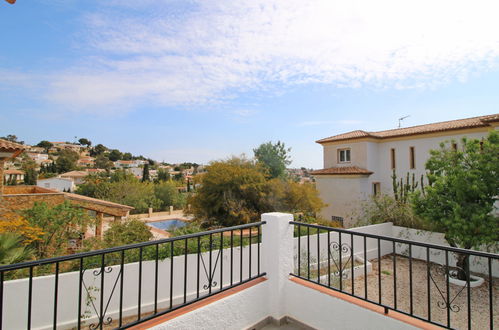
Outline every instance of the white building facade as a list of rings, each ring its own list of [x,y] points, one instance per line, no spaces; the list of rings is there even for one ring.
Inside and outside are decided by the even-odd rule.
[[[430,155],[430,150],[439,148],[440,143],[450,141],[452,147],[459,149],[462,145],[462,138],[479,139],[486,137],[489,131],[499,129],[499,114],[390,130],[377,132],[354,131],[315,141],[323,146],[324,158],[324,168],[313,172],[320,196],[327,205],[320,214],[325,218],[330,220],[334,217],[342,217],[346,227],[352,227],[357,221],[357,217],[360,213],[363,205],[371,196],[380,193],[393,194],[392,176],[394,171],[399,180],[403,178],[405,182],[408,173],[411,181],[413,176],[420,187],[422,175],[426,185],[425,164]]]
[[[62,192],[73,192],[76,188],[75,184],[72,180],[67,178],[53,177],[54,178],[41,179],[37,180],[37,186],[44,188],[56,190]]]

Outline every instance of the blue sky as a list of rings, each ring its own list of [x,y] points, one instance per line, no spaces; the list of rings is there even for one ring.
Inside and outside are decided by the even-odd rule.
[[[281,140],[292,148],[293,166],[321,168],[322,150],[315,140],[355,129],[376,130],[395,128],[399,117],[411,115],[402,123],[406,126],[497,113],[499,101],[499,22],[496,18],[497,6],[493,1],[420,1],[411,3],[398,1],[311,1],[169,0],[106,0],[18,0],[14,6],[0,1],[0,135],[15,134],[28,143],[36,143],[43,139],[70,141],[83,136],[96,143],[169,162],[188,161],[205,162],[243,153],[251,156],[253,148],[264,142]]]

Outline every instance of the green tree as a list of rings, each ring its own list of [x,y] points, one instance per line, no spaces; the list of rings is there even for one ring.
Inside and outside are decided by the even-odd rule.
[[[136,209],[132,212],[139,213],[147,212],[149,207],[155,208],[159,208],[162,202],[156,198],[154,192],[154,184],[147,182],[141,182],[133,176],[133,174],[122,171],[116,171],[111,177],[110,182],[98,184],[95,193],[95,198],[103,199],[113,202],[131,206]]]
[[[270,187],[270,195],[272,201],[273,211],[289,212],[294,213],[302,213],[308,216],[316,217],[316,215],[325,205],[321,198],[320,198],[317,190],[314,185],[307,183],[302,184],[289,180],[273,179],[267,183]]]
[[[112,222],[110,227],[104,234],[104,242],[106,247],[112,247],[126,245],[136,243],[145,242],[151,240],[153,237],[148,226],[143,222],[137,219],[131,218],[125,220]]]
[[[14,233],[2,233],[0,236],[0,266],[21,262],[28,260],[32,257],[32,251],[26,247],[22,244],[23,240],[22,236]]]
[[[207,168],[207,173],[203,174],[201,185],[196,194],[191,198],[189,202],[192,206],[191,210],[195,217],[203,222],[205,226],[216,225],[229,226],[258,221],[260,213],[271,210],[270,205],[265,201],[266,179],[259,166],[248,160],[235,157],[226,161],[219,161],[211,163]]]
[[[180,193],[174,183],[166,181],[161,182],[154,185],[154,191],[156,198],[161,201],[161,209],[166,210],[170,205],[177,209],[184,207],[186,202],[185,194]]]
[[[29,185],[36,185],[37,181],[38,174],[36,170],[37,165],[35,161],[33,161],[30,157],[25,154],[23,154],[22,166],[21,167],[24,172],[25,172],[24,179],[24,184]]]
[[[114,164],[113,163],[109,158],[102,154],[99,154],[95,159],[95,166],[96,168],[108,170],[112,168]]]
[[[44,148],[44,149],[47,154],[52,147],[53,147],[53,144],[51,142],[44,140],[42,140],[35,146],[39,147]]]
[[[269,174],[271,178],[284,178],[286,175],[286,168],[291,162],[290,158],[288,154],[291,150],[291,148],[286,148],[284,143],[279,141],[275,144],[270,141],[262,144],[257,148],[253,150],[256,159],[263,165],[268,169]]]
[[[122,159],[123,160],[132,160],[133,156],[130,152],[125,152],[124,154],[123,152]]]
[[[79,158],[79,156],[77,152],[70,150],[68,150],[64,149],[66,150],[61,150],[58,157],[56,161],[56,165],[58,173],[63,173],[71,171],[76,169],[77,167],[77,162]]]
[[[108,156],[109,159],[114,162],[115,161],[122,159],[122,154],[119,150],[115,149],[111,150]]]
[[[146,163],[144,166],[143,170],[142,181],[143,182],[149,182],[150,180],[149,167],[149,163]]]
[[[84,145],[88,147],[90,147],[92,143],[91,141],[85,138],[80,138],[78,141],[80,145]]]
[[[40,203],[36,202],[32,208],[27,210],[23,211],[23,215],[31,226],[43,229],[43,234],[40,239],[32,243],[37,259],[41,259],[66,254],[69,244],[69,239],[77,239],[81,237],[82,232],[82,228],[92,223],[91,219],[83,209],[73,206],[70,202],[66,201],[64,203],[51,207],[44,202]]]
[[[479,248],[484,245],[492,244],[499,240],[499,218],[493,214],[494,204],[499,193],[499,133],[494,131],[489,134],[487,138],[482,141],[475,139],[463,139],[463,150],[454,150],[449,143],[442,143],[439,150],[432,150],[431,155],[426,164],[429,185],[425,187],[424,194],[418,190],[414,195],[413,200],[415,212],[445,234],[445,238],[451,246],[468,249]],[[457,266],[463,270],[458,273],[459,279],[466,279],[469,273],[467,255],[458,254]]]
[[[169,181],[170,179],[170,174],[166,171],[164,169],[160,168],[158,171],[157,180],[159,182]]]
[[[102,154],[108,150],[108,148],[101,144],[99,144],[95,146],[90,150],[90,155],[95,157],[96,156]]]

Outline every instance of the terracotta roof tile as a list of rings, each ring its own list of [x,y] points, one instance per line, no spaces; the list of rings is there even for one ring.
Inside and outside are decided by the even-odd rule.
[[[67,172],[60,175],[60,177],[84,177],[88,175],[88,172],[82,171],[69,171],[71,172]]]
[[[369,132],[358,130],[333,136],[315,141],[318,143],[334,142],[338,141],[360,139],[358,138],[369,137],[377,139],[382,139],[405,136],[424,134],[462,129],[482,127],[488,127],[493,122],[499,122],[499,114],[495,114],[491,115],[470,118],[441,122],[410,127],[374,132]]]
[[[129,210],[134,209],[133,207],[125,205],[107,201],[99,199],[97,199],[82,195],[70,193],[64,193],[67,199],[78,201],[83,201],[104,205],[104,206],[115,207]]]
[[[336,167],[324,169],[316,170],[311,172],[312,175],[365,175],[369,175],[373,173],[374,172],[355,166],[349,166],[347,167]]]
[[[23,171],[14,169],[10,169],[8,170],[4,170],[4,174],[11,175],[11,174],[14,175],[23,175],[26,173]]]
[[[3,139],[0,139],[0,151],[13,152],[14,152],[14,154],[13,158],[16,157],[26,149],[26,146],[16,143],[11,142]]]

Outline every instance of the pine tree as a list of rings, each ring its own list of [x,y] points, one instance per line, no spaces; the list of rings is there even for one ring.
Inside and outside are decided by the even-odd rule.
[[[149,166],[149,165],[147,162],[144,166],[143,170],[142,181],[143,182],[145,182],[150,181]]]

